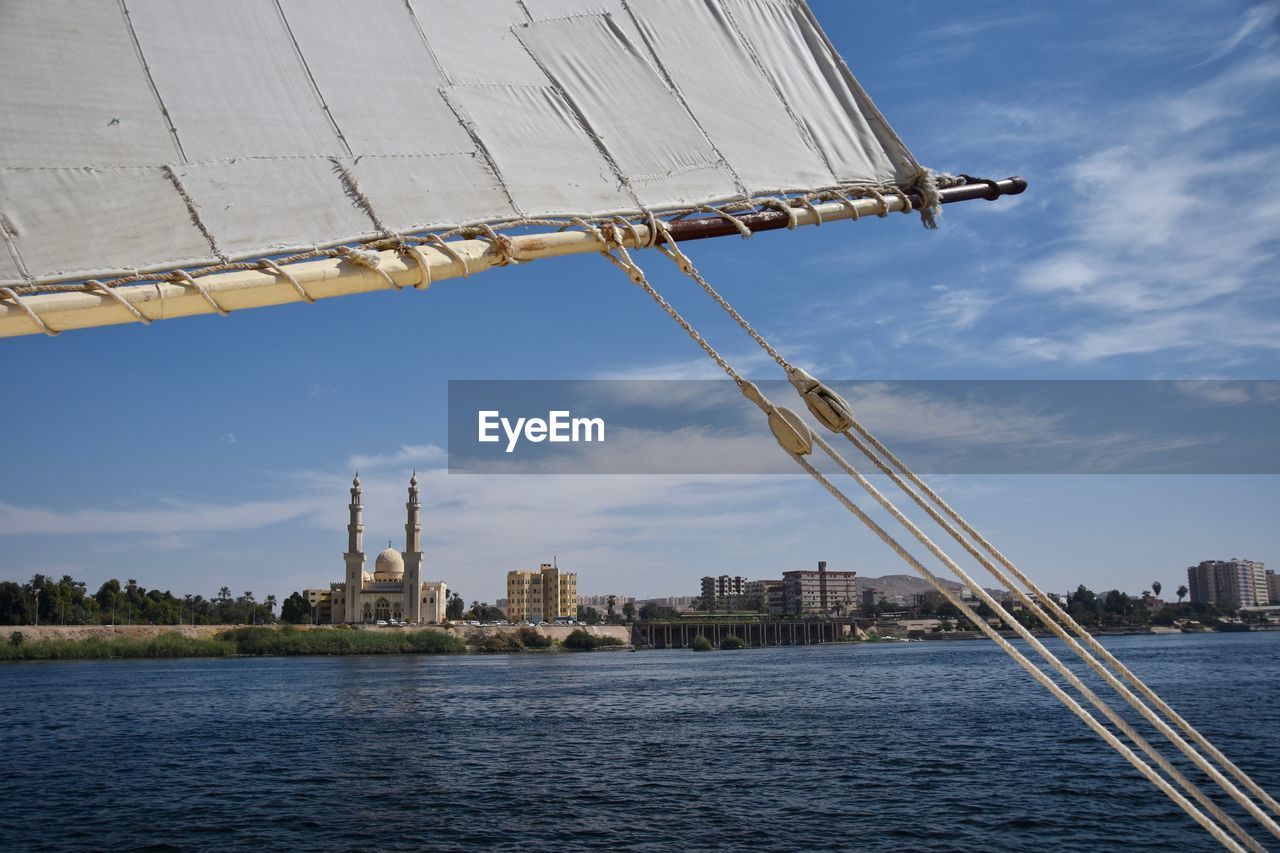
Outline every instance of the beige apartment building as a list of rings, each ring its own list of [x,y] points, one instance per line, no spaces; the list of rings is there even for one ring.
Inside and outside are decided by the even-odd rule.
[[[554,621],[558,619],[571,619],[576,617],[578,600],[576,573],[561,572],[555,564],[543,564],[536,571],[522,570],[509,571],[507,577],[507,618],[511,621]]]
[[[1269,604],[1270,593],[1264,564],[1256,561],[1234,558],[1230,560],[1208,560],[1187,569],[1188,583],[1191,601],[1233,606],[1260,606]]]

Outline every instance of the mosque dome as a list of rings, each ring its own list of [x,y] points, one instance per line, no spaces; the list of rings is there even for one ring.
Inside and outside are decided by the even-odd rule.
[[[389,547],[376,556],[374,573],[376,579],[388,578],[392,576],[399,578],[403,576],[404,566],[401,554],[397,551]]]

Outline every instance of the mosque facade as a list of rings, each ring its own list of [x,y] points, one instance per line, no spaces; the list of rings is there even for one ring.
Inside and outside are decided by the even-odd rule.
[[[375,557],[372,575],[367,571],[363,542],[364,531],[361,483],[357,472],[350,491],[348,545],[344,554],[345,579],[331,584],[328,589],[312,589],[306,591],[316,622],[322,624],[384,623],[423,624],[444,622],[448,595],[447,584],[443,581],[424,581],[422,577],[424,558],[421,541],[421,509],[416,471],[411,478],[408,490],[405,549],[402,553],[389,546]]]

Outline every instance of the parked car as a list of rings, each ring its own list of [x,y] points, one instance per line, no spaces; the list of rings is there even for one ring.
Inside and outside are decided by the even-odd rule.
[[[378,626],[386,627],[389,623],[385,620],[377,620],[375,624]]]

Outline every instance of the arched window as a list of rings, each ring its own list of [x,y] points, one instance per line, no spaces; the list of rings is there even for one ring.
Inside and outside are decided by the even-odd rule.
[[[371,605],[366,602],[363,607],[362,620],[365,622],[371,622],[373,619],[373,613]]]
[[[403,617],[402,603],[396,602],[392,611],[392,617],[397,621],[401,621]]]
[[[390,602],[385,598],[379,598],[375,604],[375,619],[384,621],[390,619]]]

